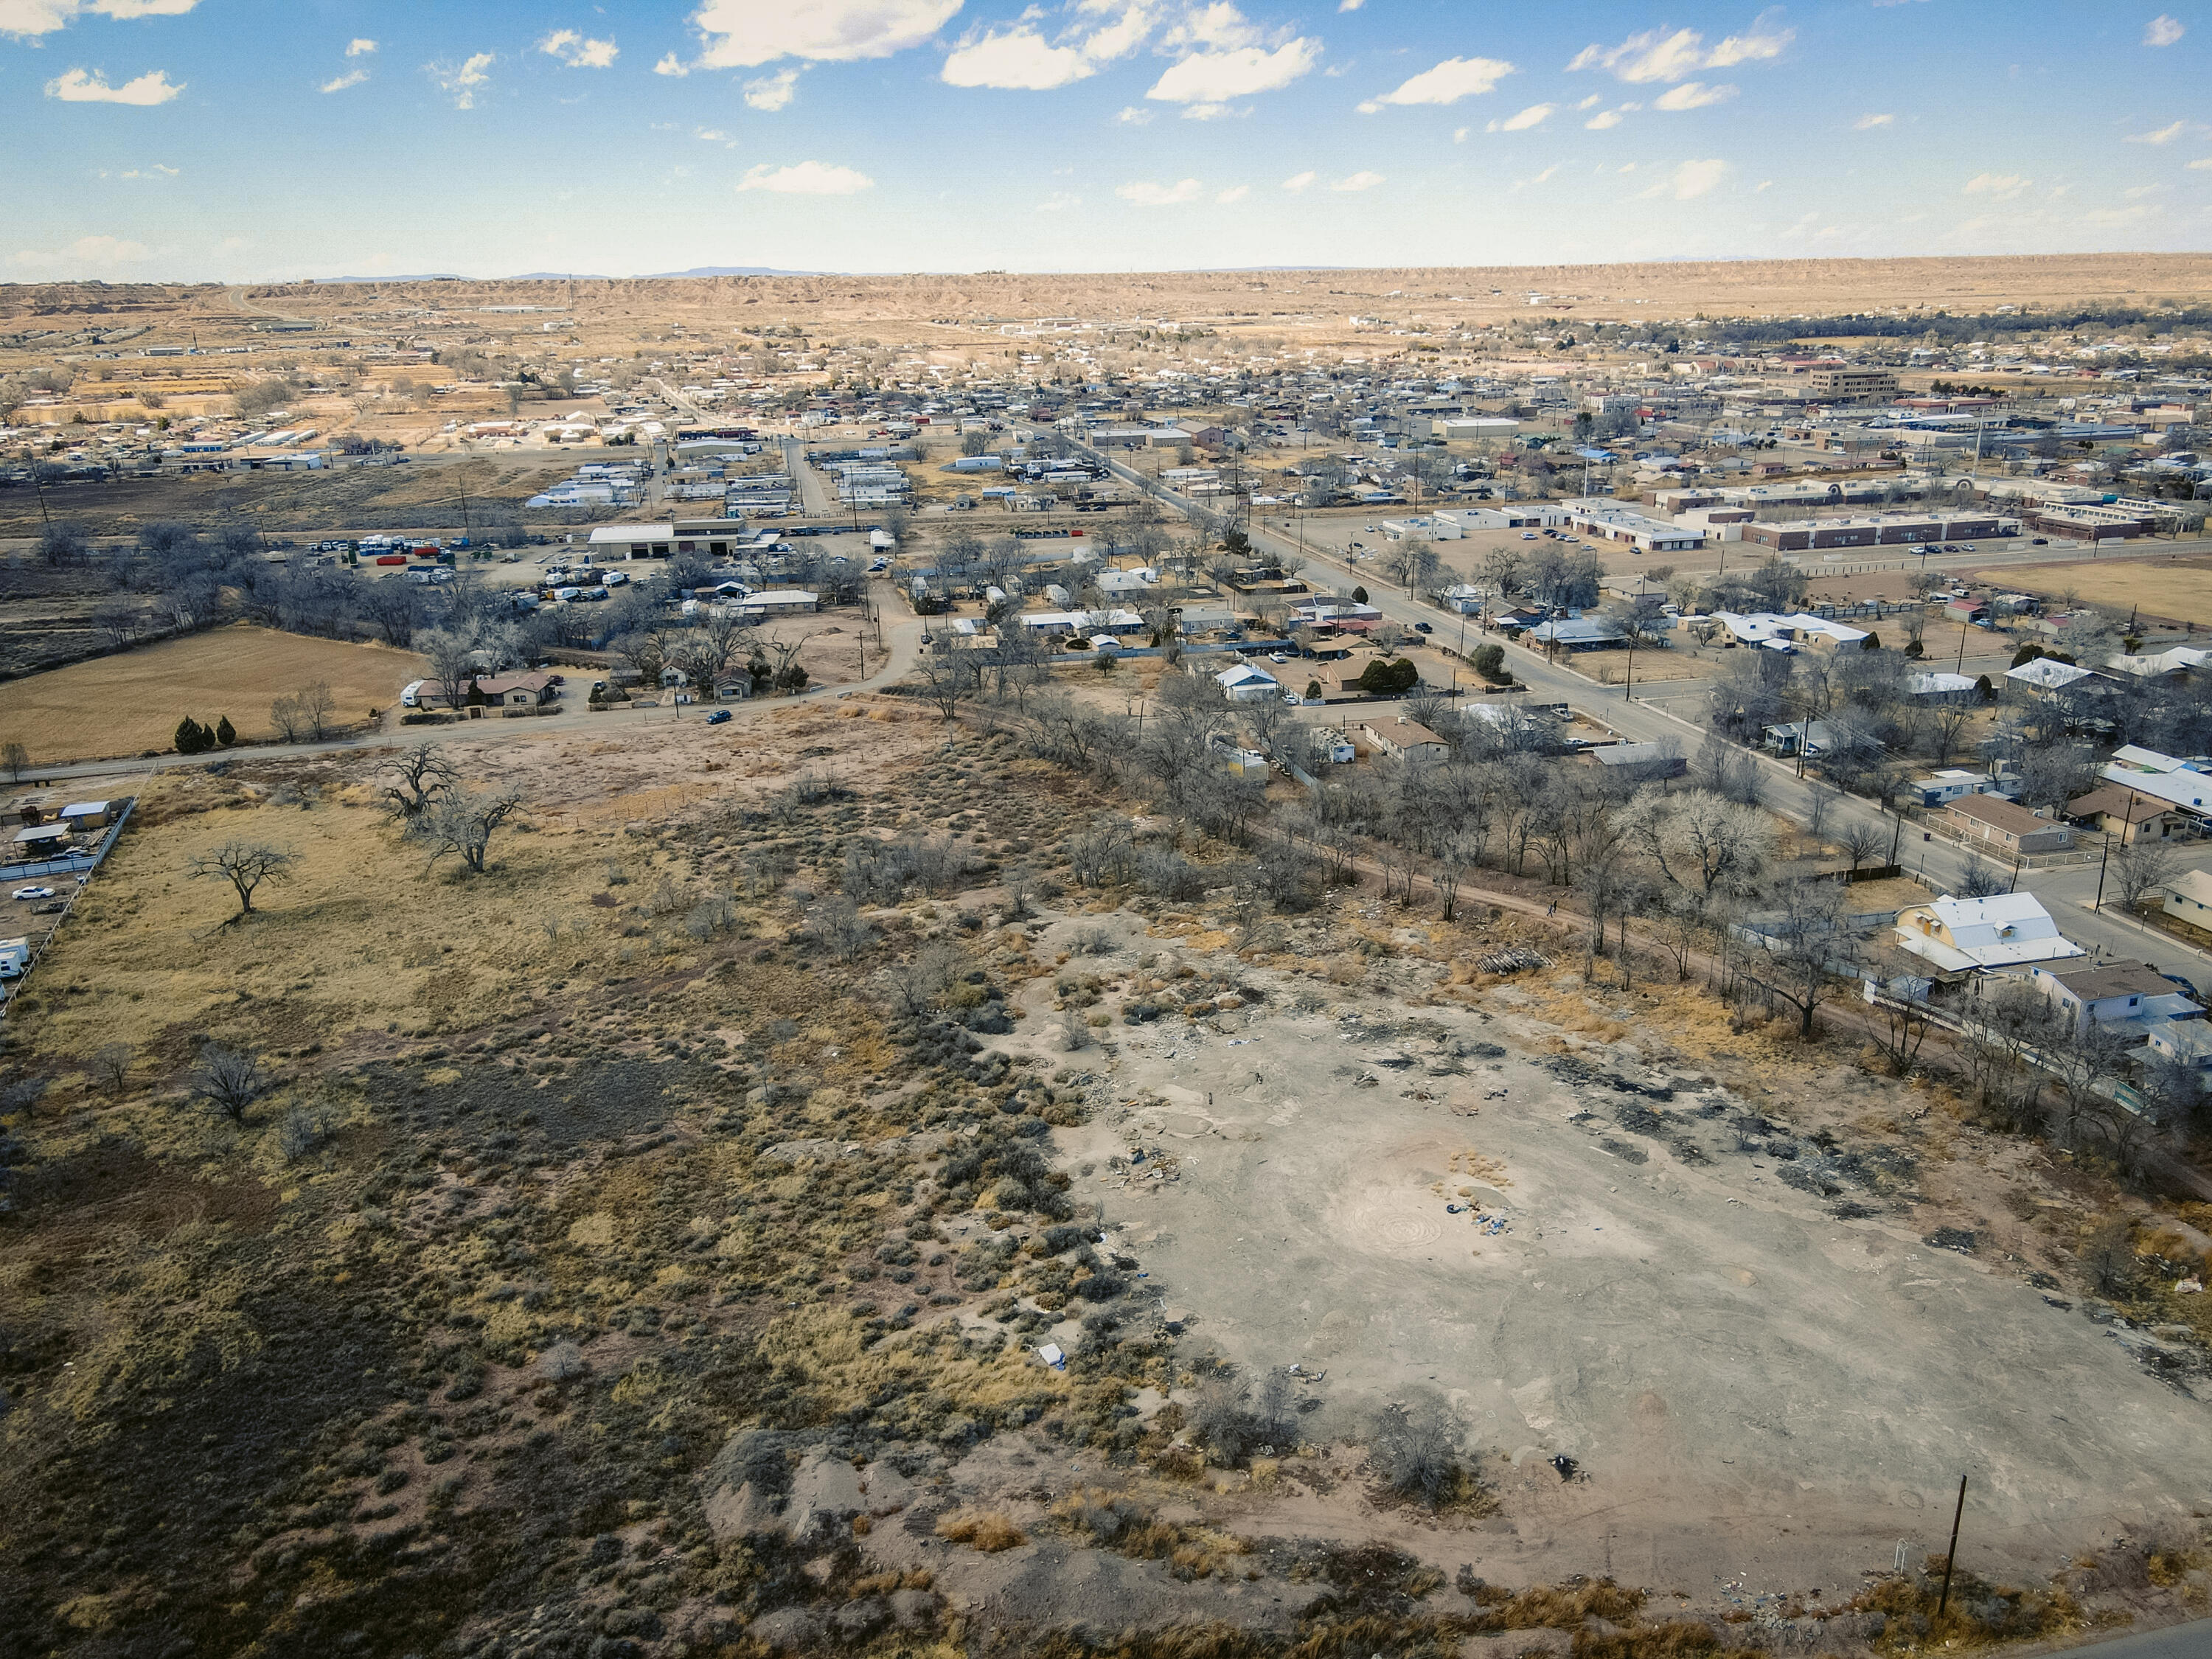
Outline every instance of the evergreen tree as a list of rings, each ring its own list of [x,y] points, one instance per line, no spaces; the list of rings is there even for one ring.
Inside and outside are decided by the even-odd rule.
[[[173,747],[179,755],[197,755],[207,747],[204,732],[190,715],[181,718],[173,737]]]
[[[215,744],[220,747],[234,746],[237,741],[237,732],[227,714],[221,717],[214,735]]]

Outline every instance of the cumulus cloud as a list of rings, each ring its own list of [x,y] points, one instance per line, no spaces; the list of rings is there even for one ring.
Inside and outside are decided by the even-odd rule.
[[[1731,172],[1730,164],[1718,158],[1682,161],[1647,190],[1640,192],[1641,198],[1672,197],[1675,200],[1692,200],[1711,193]]]
[[[1601,111],[1585,122],[1586,130],[1605,131],[1619,125],[1628,113],[1641,109],[1641,105],[1634,102],[1626,102],[1616,107]]]
[[[1680,81],[1700,70],[1771,59],[1778,56],[1794,41],[1794,29],[1771,27],[1771,12],[1763,14],[1744,34],[1728,36],[1708,50],[1701,33],[1684,27],[1669,33],[1660,28],[1633,34],[1612,48],[1593,44],[1584,48],[1566,65],[1570,71],[1595,68],[1630,83]]]
[[[319,89],[322,94],[333,94],[362,83],[370,79],[370,72],[365,69],[356,69],[321,83]]]
[[[1364,0],[1339,0],[1338,9],[1340,14],[1358,11],[1364,3]]]
[[[589,39],[573,28],[553,31],[537,44],[538,52],[555,57],[569,67],[600,69],[611,67],[618,55],[618,46],[611,40]]]
[[[1485,94],[1493,90],[1500,79],[1517,71],[1510,62],[1484,58],[1453,58],[1443,61],[1404,82],[1397,88],[1360,105],[1361,111],[1370,113],[1386,106],[1450,105],[1467,96]]]
[[[1231,204],[1245,199],[1250,193],[1250,187],[1246,185],[1239,185],[1224,190],[1217,194],[1215,200],[1219,204]]]
[[[2186,33],[2184,25],[2170,15],[2161,14],[2147,24],[2142,44],[2148,47],[2157,48],[2169,46],[2179,41]]]
[[[350,41],[344,54],[349,58],[374,54],[379,50],[379,43],[374,40],[364,37],[356,37]]]
[[[79,15],[88,12],[120,20],[184,15],[192,10],[198,0],[0,0],[0,34],[28,39],[64,28]]]
[[[2190,124],[2183,120],[2177,120],[2164,127],[2138,134],[2126,136],[2125,142],[2156,146],[2162,146],[2171,143],[2191,130]]]
[[[1320,60],[1321,43],[1301,36],[1270,52],[1251,46],[1227,51],[1195,52],[1170,66],[1146,93],[1149,100],[1189,104],[1219,104],[1285,87],[1310,72]]]
[[[779,112],[787,106],[794,99],[799,71],[795,68],[787,68],[772,75],[756,78],[743,83],[743,100],[749,107],[765,112]]]
[[[1153,112],[1134,106],[1122,107],[1115,118],[1120,125],[1141,125],[1149,124],[1153,118]]]
[[[1098,70],[1079,45],[1051,46],[1033,25],[1024,23],[1005,31],[992,31],[954,51],[945,62],[940,78],[953,86],[1036,90],[1052,89],[1091,76]]]
[[[1997,200],[2013,199],[2021,194],[2033,183],[2031,178],[2016,174],[2002,174],[1984,172],[1969,179],[1963,187],[1963,193],[1976,195],[1988,195]]]
[[[925,43],[959,11],[963,0],[786,0],[785,3],[763,4],[761,0],[707,0],[692,19],[704,40],[700,65],[710,68],[754,68],[785,58],[812,61],[856,61],[886,57]]]
[[[143,262],[152,257],[151,250],[141,243],[109,235],[90,235],[77,240],[65,248],[53,252],[25,250],[9,256],[11,263],[22,267],[64,274],[111,270],[123,265]]]
[[[1385,182],[1385,177],[1374,172],[1363,170],[1335,181],[1329,185],[1330,191],[1340,192],[1357,192],[1367,191]]]
[[[1724,101],[1735,95],[1737,88],[1730,84],[1709,86],[1696,81],[1688,81],[1670,88],[1655,100],[1653,107],[1661,111],[1680,112],[1706,107]]]
[[[873,179],[852,168],[811,160],[780,167],[763,163],[751,168],[736,187],[739,191],[763,191],[782,194],[836,196],[858,194],[872,187]]]
[[[2185,165],[2188,170],[2197,170],[2212,171],[2212,157],[2197,159]]]
[[[1195,179],[1186,179],[1173,185],[1164,185],[1153,181],[1133,181],[1116,187],[1115,195],[1124,200],[1139,206],[1161,206],[1183,204],[1196,200],[1202,192],[1201,182]]]
[[[171,83],[163,70],[150,71],[118,86],[111,86],[101,73],[73,68],[45,85],[46,95],[62,101],[111,103],[138,106],[154,106],[167,102],[179,95],[185,83]]]
[[[1854,130],[1862,131],[1893,125],[1896,118],[1893,113],[1884,112],[1877,113],[1869,112],[1861,116],[1853,123]]]
[[[1294,175],[1284,181],[1281,187],[1285,191],[1295,193],[1305,191],[1316,182],[1317,176],[1316,172],[1309,170]]]
[[[1539,126],[1555,111],[1557,106],[1551,103],[1540,103],[1527,107],[1510,117],[1486,124],[1486,131],[1519,131]]]
[[[686,76],[690,73],[690,66],[683,62],[677,53],[672,52],[665,54],[653,66],[653,72],[657,75],[677,78]]]
[[[426,65],[425,71],[443,93],[451,97],[457,110],[472,110],[480,90],[489,83],[489,69],[496,60],[495,53],[486,52],[473,54],[458,65],[439,61]]]

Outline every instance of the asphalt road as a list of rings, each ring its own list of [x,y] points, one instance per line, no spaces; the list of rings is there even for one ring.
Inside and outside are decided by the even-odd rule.
[[[836,504],[830,500],[824,481],[807,459],[804,442],[795,435],[781,440],[787,467],[799,489],[803,509],[808,515],[830,516],[836,511]]]
[[[2094,1659],[2206,1659],[2212,1655],[2212,1620],[2170,1626],[2164,1629],[2140,1632],[2063,1650],[2069,1655],[2094,1656]]]
[[[2162,971],[2182,975],[2201,991],[2212,991],[2212,957],[2127,918],[2088,908],[2096,897],[2098,868],[2093,864],[2021,872],[2018,888],[2038,896],[2067,936],[2100,957],[2148,961]],[[1598,684],[1562,663],[1547,662],[1534,651],[1508,645],[1506,664],[1540,702],[1564,702],[1632,742],[1673,740],[1692,754],[1709,735],[1695,704],[1678,712]],[[1954,890],[1960,882],[1969,860],[1948,842],[1922,840],[1923,830],[1855,797],[1832,799],[1826,823],[1873,823],[1896,837],[1899,863],[1940,891]],[[1370,601],[1385,615],[1406,626],[1425,621],[1443,633],[1447,614],[1381,585],[1376,573],[1364,571],[1308,540],[1302,556],[1370,585]],[[1767,803],[1801,824],[1810,821],[1814,804],[1814,785],[1797,777],[1794,765],[1753,752],[1765,776]],[[1301,556],[1297,543],[1273,526],[1255,523],[1249,532],[1255,544],[1279,558]],[[2212,868],[2212,845],[2185,850],[2183,861],[2191,867]],[[1135,475],[1109,458],[1109,465],[1126,478]],[[1189,505],[1171,495],[1170,504]]]

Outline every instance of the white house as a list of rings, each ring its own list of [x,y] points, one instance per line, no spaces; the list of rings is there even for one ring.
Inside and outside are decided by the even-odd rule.
[[[2006,679],[2037,692],[2045,694],[2066,688],[2090,677],[2091,670],[2046,657],[2036,659],[2006,671]]]
[[[1913,780],[1908,787],[1924,808],[1945,805],[1966,795],[1988,791],[1994,782],[1988,775],[1960,769],[1945,769]]]
[[[1282,689],[1279,682],[1271,675],[1248,663],[1240,664],[1212,676],[1227,699],[1232,702],[1254,702],[1279,699]]]
[[[2177,1020],[2203,1020],[2203,1006],[2145,963],[2109,962],[2099,965],[2069,969],[2039,967],[2030,969],[2030,981],[2048,998],[2077,1034],[2094,1020],[2100,1027],[2147,1034],[2156,1027]]]
[[[2032,894],[2015,893],[1975,899],[1946,897],[1900,910],[1894,927],[1898,946],[1927,962],[1948,980],[2087,955],[2084,948],[2063,937],[2049,913]]]

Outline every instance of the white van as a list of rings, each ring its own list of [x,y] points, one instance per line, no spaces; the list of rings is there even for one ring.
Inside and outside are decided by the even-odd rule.
[[[400,700],[404,707],[413,708],[420,706],[420,694],[426,682],[420,678],[410,683],[403,689]]]

